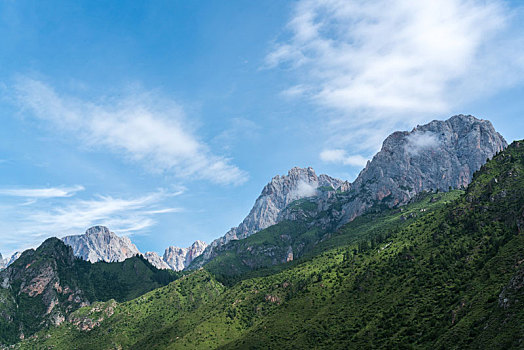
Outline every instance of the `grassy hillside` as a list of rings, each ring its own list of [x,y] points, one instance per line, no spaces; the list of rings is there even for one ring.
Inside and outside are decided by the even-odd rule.
[[[362,244],[368,243],[373,247],[380,242],[384,241],[390,233],[407,225],[415,218],[424,216],[428,212],[459,196],[460,190],[447,193],[438,193],[424,192],[418,195],[410,205],[395,209],[383,208],[373,208],[366,214],[358,218],[341,229],[336,230],[332,223],[335,220],[325,220],[330,224],[324,225],[320,224],[339,203],[335,201],[328,210],[312,215],[300,215],[301,219],[293,221],[283,221],[246,238],[241,240],[234,240],[223,246],[217,248],[215,252],[216,256],[204,266],[222,283],[230,286],[245,278],[268,275],[289,267],[286,262],[297,260],[301,261],[329,248],[346,244],[356,243],[362,237],[366,237]],[[297,207],[303,208],[306,203],[312,204],[306,198],[291,203],[287,210],[292,210]],[[316,213],[316,203],[314,208],[310,213]],[[200,264],[197,257],[195,265]]]
[[[51,324],[60,324],[68,314],[87,303],[111,300],[124,301],[133,299],[156,288],[163,286],[177,278],[182,274],[164,270],[158,270],[142,257],[137,256],[118,263],[107,263],[101,262],[93,264],[74,257],[71,248],[58,239],[50,237],[38,249],[25,251],[21,257],[5,270],[0,273],[0,278],[3,282],[0,288],[0,344],[18,342],[22,334],[26,337]]]
[[[465,193],[459,192],[427,196],[399,211],[366,215],[328,236],[300,259],[283,265],[257,270],[258,276],[243,275],[242,280],[226,288],[206,270],[200,270],[132,301],[108,307],[111,311],[91,330],[82,330],[77,324],[69,323],[39,333],[37,337],[19,344],[22,349],[56,348],[101,349],[121,348],[128,349],[263,349],[267,348],[286,349],[318,348],[335,349],[401,349],[420,348],[443,349],[515,349],[524,348],[524,183],[524,141],[513,144],[483,167]],[[78,309],[76,315],[99,315],[101,308]]]

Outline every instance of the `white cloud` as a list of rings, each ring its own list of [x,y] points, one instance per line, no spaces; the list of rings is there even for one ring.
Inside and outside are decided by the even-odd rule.
[[[305,95],[310,89],[307,86],[298,84],[300,85],[294,85],[289,88],[282,91],[281,94],[283,97],[292,98]]]
[[[81,234],[88,228],[95,225],[103,225],[118,233],[131,234],[142,231],[156,224],[155,216],[164,214],[181,212],[182,208],[164,207],[159,206],[164,200],[178,194],[159,191],[134,198],[118,198],[110,196],[96,196],[88,200],[71,198],[61,199],[53,203],[33,203],[23,207],[9,206],[5,205],[1,210],[0,219],[0,247],[5,253],[37,246],[46,238],[53,236],[61,237],[73,234]]]
[[[24,188],[4,189],[0,189],[0,195],[7,196],[35,198],[51,198],[70,197],[75,195],[79,191],[83,191],[85,187],[77,185],[78,186],[68,187],[42,188]]]
[[[40,81],[21,77],[16,85],[16,98],[23,108],[34,116],[48,123],[54,128],[78,138],[85,145],[98,149],[106,149],[116,154],[123,155],[130,160],[142,163],[151,170],[173,172],[176,176],[185,178],[192,177],[209,180],[221,184],[241,184],[247,179],[247,174],[231,163],[229,159],[214,155],[208,147],[196,137],[179,105],[152,95],[143,93],[130,95],[124,98],[108,99],[99,103],[95,103],[60,95],[51,87]]]
[[[283,67],[286,73],[292,72],[295,80],[282,94],[287,97],[299,97],[309,100],[330,112],[325,125],[330,144],[336,143],[335,147],[345,147],[350,144],[359,149],[375,150],[386,135],[395,129],[410,128],[415,124],[437,116],[442,117],[467,102],[524,80],[524,36],[511,25],[521,20],[520,13],[513,13],[502,0],[483,1],[471,0],[381,0],[374,1],[354,0],[301,0],[296,5],[286,28],[286,35],[275,43],[273,50],[266,56],[266,68]],[[356,130],[362,131],[360,135],[346,137]]]
[[[316,195],[316,191],[317,187],[313,184],[308,183],[304,181],[299,181],[297,185],[297,188],[292,192],[292,196],[297,198],[301,198],[310,197]]]
[[[405,151],[412,155],[418,155],[422,151],[438,147],[440,142],[437,136],[432,132],[416,132],[411,134],[406,137]]]
[[[346,151],[342,149],[325,149],[320,154],[320,159],[325,162],[338,164],[355,166],[359,167],[363,167],[367,164],[367,159],[360,155],[347,155]]]

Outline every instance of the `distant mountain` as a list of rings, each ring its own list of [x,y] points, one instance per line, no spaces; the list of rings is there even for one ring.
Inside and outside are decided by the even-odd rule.
[[[290,204],[302,198],[323,196],[322,194],[328,192],[326,188],[333,191],[344,192],[350,189],[350,184],[346,181],[336,179],[324,174],[317,176],[315,172],[311,167],[307,168],[302,168],[294,167],[285,175],[281,176],[277,175],[265,186],[250,212],[238,227],[233,228],[222,237],[217,239],[210,244],[204,252],[202,262],[204,262],[212,258],[215,249],[219,248],[232,240],[237,240],[245,238],[257,232],[273,225],[281,221],[281,212]]]
[[[74,256],[72,248],[56,238],[48,238],[39,248],[25,251],[13,264],[0,272],[0,344],[12,343],[29,336],[48,325],[59,325],[67,319],[70,313],[80,307],[89,305],[93,302],[110,300],[125,301],[139,296],[153,289],[164,285],[176,279],[178,275],[172,271],[162,271],[155,268],[143,258],[135,256],[122,262],[108,263],[103,262],[92,264]]]
[[[207,246],[206,242],[197,241],[187,248],[180,248],[172,246],[166,249],[163,258],[154,252],[141,253],[128,237],[123,236],[119,236],[104,226],[95,226],[88,229],[85,234],[68,236],[62,239],[65,243],[73,248],[74,255],[91,262],[103,261],[108,262],[119,262],[136,255],[143,255],[154,266],[160,269],[171,269],[177,271],[183,270],[198,256],[202,253]]]
[[[121,237],[110,231],[107,227],[101,226],[95,226],[88,229],[84,235],[77,235],[67,236],[61,239],[66,243],[71,246],[75,255],[87,261],[94,262],[102,261],[109,262],[118,262],[134,256],[141,253],[128,237],[123,236]]]
[[[205,242],[197,240],[190,247],[186,248],[182,248],[171,246],[166,249],[163,257],[163,261],[172,269],[176,271],[180,271],[184,269],[189,266],[194,259],[199,256],[203,253],[207,246]]]
[[[159,269],[172,269],[163,259],[163,258],[159,256],[156,252],[147,252],[143,255],[146,260],[147,260],[154,266]]]
[[[0,270],[1,270],[7,267],[12,264],[15,260],[19,258],[21,254],[20,252],[16,252],[9,258],[3,258],[1,253],[0,255]]]
[[[21,256],[22,252],[15,252],[9,259],[7,263],[6,267],[10,265],[15,261]]]

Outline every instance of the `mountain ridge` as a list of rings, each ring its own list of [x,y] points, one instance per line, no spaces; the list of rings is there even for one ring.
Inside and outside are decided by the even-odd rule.
[[[470,115],[457,115],[443,121],[434,120],[426,124],[417,126],[410,131],[396,131],[385,139],[380,150],[359,174],[353,183],[322,174],[317,176],[313,168],[291,168],[286,175],[276,175],[263,189],[249,213],[241,223],[213,241],[209,246],[198,241],[188,248],[167,247],[162,257],[153,251],[143,254],[157,268],[180,270],[199,267],[216,256],[216,251],[232,240],[244,239],[266,228],[285,220],[295,220],[330,210],[331,214],[312,224],[328,227],[335,224],[338,228],[378,204],[389,208],[403,205],[422,191],[465,187],[471,180],[472,174],[488,159],[508,145],[489,121],[476,118]],[[82,235],[64,237],[64,241],[73,246],[76,255],[90,261],[120,261],[137,254],[141,254],[134,244],[126,237],[119,237],[103,226],[95,226]],[[304,204],[309,206],[309,213],[289,206],[299,200],[305,200]],[[347,198],[340,200],[339,193],[345,194]],[[201,255],[195,265],[192,261]]]
[[[230,230],[223,236],[213,241],[191,268],[199,267],[215,257],[220,249],[230,241],[243,239],[281,221],[315,216],[326,210],[330,211],[329,219],[325,216],[315,223],[310,224],[325,227],[334,226],[339,227],[361,215],[372,207],[379,205],[390,208],[406,204],[420,192],[434,190],[444,191],[450,188],[461,188],[467,186],[471,180],[473,173],[498,152],[507,147],[507,143],[489,121],[476,118],[470,115],[455,115],[444,121],[434,120],[426,124],[417,126],[410,131],[396,131],[385,139],[380,150],[367,164],[352,183],[323,175],[317,176],[312,168],[292,168],[286,176],[276,176],[265,186],[250,212],[240,225]],[[294,201],[309,198],[308,212],[287,207]],[[338,191],[346,198],[340,198]],[[298,190],[301,184],[304,191]],[[318,191],[324,188],[328,190]]]
[[[201,254],[207,245],[205,242],[197,240],[189,248],[180,248],[173,246],[167,247],[162,258],[155,252],[147,252],[143,255],[127,236],[119,236],[104,226],[99,225],[88,228],[85,233],[81,235],[72,235],[61,238],[65,243],[73,248],[74,255],[92,263],[100,261],[109,262],[120,262],[137,255],[142,255],[155,267],[161,269],[171,269],[175,271],[179,271],[189,266],[193,259]]]
[[[205,267],[131,302],[118,304],[100,324],[86,332],[74,324],[65,324],[45,330],[20,344],[21,349],[52,347],[63,350],[74,343],[78,349],[136,348],[175,349],[235,349],[258,348],[386,349],[409,347],[425,349],[520,349],[523,343],[524,309],[521,304],[524,296],[524,237],[521,233],[524,220],[524,141],[517,141],[480,168],[466,189],[420,196],[403,208],[391,209],[351,221],[324,242],[322,249],[311,256],[275,267],[265,275],[245,279],[228,287],[221,285]],[[98,315],[92,306],[77,311],[77,318],[95,319]]]

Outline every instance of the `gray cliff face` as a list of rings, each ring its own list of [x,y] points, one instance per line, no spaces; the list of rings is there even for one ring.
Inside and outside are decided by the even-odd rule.
[[[184,269],[189,266],[194,259],[199,256],[203,253],[207,246],[208,245],[204,242],[196,240],[190,247],[186,248],[182,248],[171,246],[166,249],[163,257],[163,261],[172,269],[176,271],[180,271]]]
[[[154,266],[159,269],[171,269],[171,267],[155,252],[147,252],[143,255],[146,260],[147,260]]]
[[[265,186],[248,215],[238,227],[233,228],[222,237],[212,242],[204,253],[204,261],[212,257],[214,249],[230,242],[228,241],[242,239],[279,222],[285,217],[281,216],[282,211],[291,203],[302,198],[322,196],[323,188],[330,188],[336,191],[348,191],[350,187],[349,182],[336,179],[324,174],[317,176],[312,168],[302,168],[294,167],[285,175],[281,176],[277,175]]]
[[[7,259],[4,259],[1,253],[0,256],[0,269],[4,269],[6,267],[7,263]]]
[[[141,253],[128,237],[121,237],[112,232],[107,228],[103,226],[95,226],[88,229],[85,234],[79,235],[67,236],[62,239],[65,243],[73,248],[74,255],[88,261],[93,262],[101,261],[110,262],[120,262],[137,254],[142,255],[154,266],[159,269],[172,269],[178,271],[182,270],[190,264],[192,260],[201,254],[208,245],[201,241],[197,241],[187,248],[170,247],[166,249],[163,257],[161,257],[155,252],[151,252]]]
[[[490,158],[508,146],[504,139],[487,120],[480,120],[472,116],[458,115],[444,121],[434,121],[415,128],[410,132],[394,132],[384,142],[382,148],[366,166],[352,184],[349,199],[343,207],[341,224],[352,220],[374,204],[383,204],[389,207],[405,204],[419,192],[427,190],[445,190],[464,187],[470,183],[473,174]]]
[[[232,240],[243,239],[261,230],[284,220],[298,220],[313,216],[329,209],[330,215],[312,224],[327,227],[340,226],[356,218],[374,205],[392,207],[405,204],[418,193],[429,190],[445,190],[464,187],[470,183],[473,173],[477,170],[489,159],[508,145],[503,137],[497,133],[489,121],[478,119],[472,116],[458,115],[444,121],[433,121],[425,125],[418,126],[410,132],[394,132],[384,142],[382,148],[365,167],[353,183],[332,178],[326,175],[316,176],[312,168],[302,169],[293,167],[287,176],[276,176],[263,190],[249,214],[239,226],[230,230],[222,237],[216,240],[207,248],[198,264],[200,266],[214,257],[216,251]],[[315,207],[306,211],[288,205],[304,197]]]
[[[103,261],[108,262],[120,262],[126,259],[134,256],[140,253],[136,247],[128,237],[119,237],[114,233],[109,231],[108,227],[100,226],[95,226],[88,229],[84,235],[76,235],[64,237],[62,240],[73,248],[74,255],[91,262]]]

